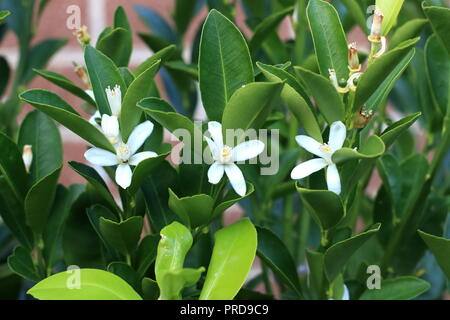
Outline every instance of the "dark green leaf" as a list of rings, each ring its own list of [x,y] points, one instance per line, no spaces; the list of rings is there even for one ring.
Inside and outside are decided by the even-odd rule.
[[[381,282],[381,288],[373,290],[366,289],[363,293],[359,298],[361,300],[405,300],[412,299],[427,291],[430,287],[429,283],[416,277],[408,276],[400,277],[394,279],[386,279]]]
[[[120,252],[125,255],[130,254],[136,249],[139,240],[143,225],[143,218],[139,216],[135,216],[120,222],[116,222],[102,217],[100,217],[100,225],[99,223],[100,231],[107,243]]]

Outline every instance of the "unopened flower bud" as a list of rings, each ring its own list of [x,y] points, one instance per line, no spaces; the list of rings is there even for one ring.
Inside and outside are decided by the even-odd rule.
[[[356,114],[354,123],[354,127],[357,128],[364,128],[371,119],[372,119],[373,115],[373,111],[371,110],[364,110],[362,107],[359,112],[359,113]]]
[[[23,150],[22,157],[25,167],[27,173],[31,172],[30,171],[31,166],[33,158],[32,147],[31,145],[24,145]]]
[[[382,24],[384,16],[382,12],[379,8],[376,8],[372,25],[370,37],[374,40],[379,40],[380,36],[381,38]]]
[[[91,38],[89,32],[88,34],[88,30],[87,26],[82,26],[82,27],[73,33],[74,34],[81,45],[89,45],[90,43]]]
[[[356,47],[356,43],[351,43],[348,47],[348,60],[349,70],[352,72],[358,72],[361,70],[361,66],[359,62],[358,51]]]

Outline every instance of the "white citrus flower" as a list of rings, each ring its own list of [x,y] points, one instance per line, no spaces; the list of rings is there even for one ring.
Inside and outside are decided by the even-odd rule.
[[[116,85],[112,90],[109,86],[107,87],[105,91],[106,91],[108,101],[112,114],[118,117],[120,115],[122,102],[122,95],[121,90],[119,85]]]
[[[121,139],[119,127],[119,122],[116,116],[110,116],[106,114],[103,114],[101,121],[101,130],[103,133],[105,135],[112,145],[115,145],[121,141]]]
[[[130,166],[136,166],[142,161],[149,158],[158,156],[155,152],[146,151],[144,152],[136,153],[139,148],[143,145],[147,138],[151,135],[154,125],[149,121],[145,121],[137,126],[132,132],[126,144],[120,140],[115,146],[116,154],[106,150],[98,148],[92,148],[85,152],[84,156],[91,164],[102,166],[117,166],[115,178],[116,183],[124,189],[128,188],[130,186],[132,177],[132,171]]]
[[[33,158],[32,147],[31,145],[24,145],[23,150],[22,157],[25,167],[27,173],[31,172],[30,171],[31,166]]]
[[[264,149],[264,143],[258,140],[252,140],[244,142],[233,148],[223,144],[222,126],[219,122],[213,121],[208,123],[208,129],[212,139],[204,137],[208,144],[214,160],[214,162],[208,170],[208,179],[211,184],[217,184],[222,178],[225,172],[233,188],[238,195],[243,196],[246,194],[246,183],[243,175],[240,169],[234,162],[243,161],[251,159],[258,156]]]
[[[304,178],[326,167],[327,168],[326,177],[328,190],[340,195],[341,189],[341,184],[338,169],[331,159],[334,152],[342,148],[346,137],[346,126],[340,121],[336,121],[331,126],[329,140],[328,144],[324,143],[323,144],[308,136],[300,135],[295,138],[298,144],[309,152],[314,154],[320,157],[301,163],[294,168],[291,173],[291,178],[296,180]]]

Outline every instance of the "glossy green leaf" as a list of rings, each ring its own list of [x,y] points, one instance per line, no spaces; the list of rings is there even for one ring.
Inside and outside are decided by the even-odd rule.
[[[157,255],[157,249],[160,238],[159,234],[151,234],[144,237],[141,241],[134,255],[134,265],[136,266],[136,270],[138,274],[141,278],[144,277],[148,269],[155,260]]]
[[[261,227],[257,227],[258,237],[258,245],[257,254],[273,271],[275,273],[293,290],[294,290],[299,297],[302,297],[302,290],[300,286],[299,278],[295,262],[287,248],[278,236],[268,229]]]
[[[107,99],[106,90],[109,86],[112,90],[117,84],[120,88],[122,93],[122,97],[124,96],[127,88],[123,80],[117,67],[111,59],[96,49],[90,46],[86,46],[84,54],[87,69],[92,86],[98,108],[101,114],[111,114],[111,110]]]
[[[421,32],[428,23],[428,19],[423,19],[417,18],[406,22],[395,30],[395,32],[389,42],[389,47],[394,48],[401,43],[415,37],[419,36]]]
[[[331,282],[337,277],[353,254],[369,239],[377,232],[379,231],[381,224],[379,223],[372,226],[366,231],[358,234],[348,239],[339,242],[333,245],[326,250],[324,257],[325,268],[325,272],[329,282]]]
[[[397,81],[409,65],[415,54],[415,49],[413,49],[398,63],[390,73],[379,86],[366,103],[365,110],[372,110],[374,111],[383,106],[387,99],[389,94],[394,87]],[[354,105],[354,112],[358,112],[361,106],[357,105]]]
[[[142,114],[142,110],[137,105],[138,102],[145,98],[150,96],[152,91],[153,78],[159,70],[160,60],[159,60],[136,78],[130,85],[123,99],[120,120],[121,133],[124,141],[127,141],[129,136],[134,128],[138,125]]]
[[[82,89],[79,87],[69,79],[64,76],[64,75],[50,71],[46,70],[40,70],[36,69],[33,71],[47,80],[68,91],[87,102],[94,106],[96,105],[95,101]]]
[[[435,35],[432,35],[427,41],[425,49],[425,53],[427,76],[432,99],[436,106],[440,109],[442,114],[445,115],[450,108],[450,59],[441,43]]]
[[[40,277],[35,269],[35,267],[32,259],[31,252],[24,248],[19,246],[14,249],[14,253],[8,257],[8,264],[9,268],[17,274],[26,279],[36,282],[40,280]]]
[[[382,27],[382,35],[387,35],[391,29],[397,22],[397,18],[399,14],[403,4],[404,0],[376,0],[375,6],[380,9],[384,16]]]
[[[255,82],[238,89],[231,97],[226,105],[223,113],[222,124],[224,132],[228,129],[242,129],[244,132],[251,128],[256,130],[262,127],[273,108],[275,103],[278,99],[284,83],[280,82],[276,83],[270,83],[266,82],[262,83]]]
[[[321,74],[325,77],[329,77],[329,69],[335,69],[338,79],[347,79],[349,74],[348,63],[348,46],[345,34],[339,19],[339,16],[335,8],[327,2],[320,0],[312,0],[308,2],[307,15],[312,34],[316,54],[319,67]]]
[[[321,131],[314,114],[307,102],[309,99],[297,79],[289,73],[274,66],[267,65],[257,62],[257,65],[269,81],[277,82],[280,81],[286,81],[281,93],[281,98],[298,121],[300,125],[304,128],[307,134],[318,141],[322,142],[322,136]]]
[[[107,271],[112,273],[118,276],[122,279],[126,281],[134,290],[140,294],[141,294],[141,279],[138,275],[136,271],[128,264],[124,262],[120,261],[116,261],[111,263],[107,265]]]
[[[176,50],[176,46],[174,45],[170,45],[160,50],[147,59],[143,62],[135,69],[133,73],[137,77],[141,74],[147,70],[152,66],[159,60],[161,60],[162,65],[172,57]]]
[[[200,46],[199,69],[200,88],[203,104],[210,121],[220,121],[225,107],[227,103],[235,91],[245,85],[253,81],[253,67],[248,48],[245,39],[237,28],[231,21],[216,10],[211,10],[203,26]]]
[[[3,11],[0,11],[0,23],[3,23],[10,14],[10,12],[5,10],[1,10]]]
[[[116,249],[120,252],[125,255],[132,253],[137,247],[138,242],[142,231],[143,223],[143,218],[139,216],[134,216],[120,222],[116,222],[102,217],[100,219],[100,231],[103,235],[105,239],[112,247]]]
[[[22,123],[19,134],[18,144],[21,149],[26,145],[32,145],[33,160],[31,164],[30,171],[32,178],[32,182],[35,183],[49,174],[62,165],[62,148],[61,137],[58,129],[53,120],[43,113],[37,110],[28,113],[28,114]]]
[[[252,37],[249,43],[249,49],[252,55],[254,55],[268,36],[276,31],[281,23],[287,15],[291,15],[294,10],[294,7],[288,7],[273,14],[264,19],[261,23],[257,25],[255,29]]]
[[[397,138],[406,130],[421,116],[421,112],[418,112],[405,117],[402,119],[394,123],[384,130],[380,137],[383,141],[385,145],[386,149],[390,147]]]
[[[450,9],[447,7],[424,6],[423,10],[425,14],[428,18],[435,33],[439,38],[446,49],[448,54],[450,54],[450,39],[449,41],[450,27],[448,22],[450,19]]]
[[[96,45],[96,49],[103,53],[113,61],[119,67],[123,66],[127,66],[129,61],[131,48],[127,46],[126,42],[129,37],[129,31],[123,28],[115,28],[110,31],[99,40]]]
[[[135,194],[139,189],[147,176],[154,170],[158,168],[158,167],[170,153],[170,150],[161,154],[156,157],[146,159],[142,161],[138,164],[133,171],[131,184],[127,189],[130,194]]]
[[[316,103],[319,110],[326,120],[330,124],[336,121],[343,121],[345,112],[343,103],[337,91],[331,83],[329,79],[301,67],[294,67],[295,70],[298,76],[307,86]]]
[[[143,296],[144,300],[158,300],[158,299],[160,295],[160,291],[157,282],[152,279],[146,277],[142,279],[142,286]]]
[[[160,295],[159,300],[181,300],[181,292],[183,288],[193,286],[199,281],[201,274],[205,271],[205,267],[201,267],[197,269],[190,268],[169,270],[162,275],[160,280],[157,284],[161,283],[160,288]]]
[[[22,202],[28,190],[28,178],[22,158],[22,155],[17,146],[11,139],[1,132],[0,133],[0,147],[2,151],[0,154],[0,171],[12,189],[17,198]]]
[[[25,208],[26,222],[36,234],[41,234],[45,229],[50,211],[52,207],[56,190],[58,179],[62,168],[62,164],[59,168],[57,168],[46,176],[37,181],[30,189],[25,199]]]
[[[333,192],[326,190],[313,190],[301,188],[297,186],[297,190],[300,194],[302,201],[307,207],[309,212],[317,224],[324,230],[328,230],[337,225],[340,220],[345,216],[345,211],[341,200],[339,196]]]
[[[253,263],[255,257],[257,246],[257,233],[255,228],[248,218],[243,219],[216,232],[215,237],[215,242],[211,259],[205,281],[199,299],[202,300],[226,300],[233,299],[244,283]]]
[[[420,38],[416,38],[403,42],[394,49],[388,52],[375,60],[362,75],[358,82],[354,104],[355,108],[362,106],[372,95],[398,65],[409,53],[417,42]]]
[[[186,147],[184,149],[185,153],[189,149],[194,149],[196,145],[196,141],[202,141],[203,133],[190,119],[178,113],[176,113],[172,106],[162,99],[156,98],[148,98],[139,102],[138,106],[156,121],[173,134],[181,139]],[[189,131],[189,137],[184,137],[177,129],[183,129]]]
[[[251,195],[254,191],[255,190],[253,184],[249,183],[247,183],[247,191],[246,195],[242,197],[238,195],[233,191],[230,190],[226,195],[215,208],[212,215],[213,218],[219,217],[225,210],[229,208],[236,203],[245,198]]]
[[[114,152],[114,149],[108,140],[99,130],[86,120],[79,115],[71,106],[57,95],[49,91],[38,89],[33,89],[25,92],[20,95],[20,98],[24,101],[32,105],[72,131],[82,138],[91,143],[97,147]]]
[[[419,230],[418,232],[421,237],[426,244],[429,249],[433,254],[442,270],[444,272],[448,279],[450,279],[450,259],[449,261],[450,253],[450,240],[442,237],[438,237],[424,232]]]
[[[175,11],[173,17],[177,27],[177,31],[181,34],[184,34],[187,30],[191,22],[193,17],[195,16],[196,12],[197,0],[176,0]]]
[[[404,276],[393,279],[386,279],[381,281],[381,288],[372,290],[366,289],[359,298],[361,300],[407,300],[412,299],[427,291],[430,287],[429,283],[416,277],[408,276]]]
[[[178,215],[183,222],[188,226],[195,228],[207,224],[211,220],[212,216],[213,208],[214,204],[214,200],[211,196],[204,194],[200,194],[189,197],[184,197],[180,198],[169,188],[169,208]]]
[[[142,300],[142,298],[133,290],[131,286],[119,277],[109,272],[96,269],[76,269],[58,273],[47,278],[41,281],[26,292],[39,300]],[[79,285],[79,289],[74,289]]]
[[[372,159],[380,157],[385,151],[385,146],[383,140],[379,137],[374,135],[370,137],[367,141],[363,142],[360,148],[356,150],[351,148],[342,148],[333,153],[332,158],[333,162],[337,164],[352,160],[359,159]]]

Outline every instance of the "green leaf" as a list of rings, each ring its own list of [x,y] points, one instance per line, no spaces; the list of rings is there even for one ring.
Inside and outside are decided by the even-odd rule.
[[[181,299],[181,291],[185,285],[191,285],[190,280],[197,282],[203,268],[197,270],[187,269],[183,269],[184,259],[193,242],[193,238],[188,228],[177,222],[173,222],[161,230],[161,239],[158,245],[157,256],[155,264],[155,270],[156,280],[160,289],[160,299]]]
[[[214,200],[211,196],[204,194],[200,194],[189,197],[184,197],[180,198],[169,188],[169,208],[178,215],[183,222],[188,226],[194,228],[207,224],[212,218],[213,208],[214,204]]]
[[[16,196],[18,200],[23,201],[24,198],[28,190],[28,178],[22,158],[22,155],[17,146],[11,139],[1,132],[0,133],[0,148],[3,152],[0,152],[0,171],[5,178],[7,182],[10,186]]]
[[[245,132],[238,138],[238,141],[247,130],[251,128],[256,130],[262,127],[273,108],[275,103],[278,99],[284,83],[280,82],[276,83],[260,82],[255,82],[238,89],[231,97],[226,105],[223,113],[222,124],[224,132],[228,129],[241,129]]]
[[[448,54],[450,54],[450,39],[449,41],[450,27],[448,22],[450,19],[450,8],[430,6],[429,7],[425,6],[424,5],[423,10],[430,22],[434,32],[439,38],[446,49]]]
[[[247,191],[246,195],[242,197],[236,194],[234,190],[230,190],[215,208],[212,215],[213,219],[218,217],[226,210],[236,203],[245,198],[249,196],[254,192],[254,188],[253,184],[249,183],[247,183]]]
[[[21,244],[23,246],[29,250],[32,250],[34,240],[31,230],[26,224],[25,215],[23,204],[14,193],[10,185],[8,184],[5,176],[0,176],[0,216],[4,224],[8,227],[11,232]]]
[[[355,150],[351,148],[342,148],[333,153],[332,157],[332,161],[337,164],[340,164],[347,161],[358,159],[372,159],[380,157],[385,151],[385,146],[383,140],[379,137],[374,135],[370,137],[367,141],[363,142],[359,150]]]
[[[404,41],[413,38],[417,37],[428,23],[428,19],[423,19],[417,18],[406,22],[395,30],[395,32],[390,40],[389,45],[390,48],[394,48]]]
[[[134,255],[134,264],[136,267],[136,271],[141,278],[144,277],[148,269],[155,260],[157,255],[157,249],[160,238],[159,234],[151,234],[144,237],[141,241]]]
[[[324,255],[323,253],[306,249],[306,256],[310,273],[310,277],[311,281],[310,284],[311,290],[314,295],[317,299],[324,298],[322,297],[323,293],[323,288],[325,284],[324,267]]]
[[[292,256],[284,244],[279,237],[267,228],[260,227],[256,227],[258,234],[258,245],[257,254],[273,271],[276,274],[293,290],[294,290],[299,297],[302,297],[302,292],[297,271],[296,265]]]
[[[384,130],[380,137],[383,141],[385,145],[386,149],[388,149],[399,136],[406,130],[421,116],[421,112],[418,112],[405,117],[402,119],[394,123]]]
[[[387,99],[389,94],[394,87],[397,81],[409,65],[415,54],[415,49],[412,49],[394,68],[390,73],[379,86],[366,103],[365,110],[376,110],[380,107],[385,103]],[[361,106],[359,105],[354,105],[354,112],[358,112]]]
[[[361,7],[360,3],[356,1],[352,0],[341,0],[343,3],[347,8],[349,13],[353,18],[353,19],[359,26],[363,31],[366,35],[368,33],[367,30],[368,29],[367,24],[367,20],[365,13]]]
[[[5,10],[1,10],[3,11],[0,11],[0,24],[3,23],[10,14],[10,12]]]
[[[320,226],[322,230],[327,230],[337,225],[341,219],[345,216],[345,211],[340,197],[332,191],[324,190],[313,190],[301,188],[297,186],[297,190],[300,194],[302,200],[307,207],[309,212],[312,216],[316,223]]]
[[[417,231],[421,237],[435,257],[439,265],[449,280],[450,278],[450,262],[449,258],[450,254],[450,240],[442,237],[438,237],[424,232],[420,230]]]
[[[103,53],[113,61],[118,67],[127,66],[130,58],[131,49],[126,42],[130,39],[129,31],[123,28],[115,28],[102,37],[96,44],[96,49]]]
[[[313,97],[321,114],[322,114],[328,123],[330,124],[336,121],[343,121],[345,111],[343,103],[336,89],[331,83],[329,79],[301,67],[294,67],[295,70],[298,76],[308,87],[309,91]]]
[[[143,99],[151,95],[153,82],[153,78],[159,70],[160,60],[159,60],[136,78],[130,85],[123,99],[120,120],[121,133],[125,142],[126,141],[134,128],[139,124],[142,113],[141,109],[137,107],[137,103]]]
[[[79,174],[89,182],[95,189],[98,193],[106,202],[110,204],[111,208],[115,208],[117,212],[120,211],[116,204],[114,199],[111,194],[106,184],[102,178],[97,172],[96,170],[89,166],[84,164],[73,161],[70,161],[68,164],[73,170]]]
[[[143,278],[142,281],[142,288],[144,300],[158,300],[158,299],[160,295],[160,291],[156,281],[153,280],[149,278]]]
[[[68,41],[64,39],[47,39],[33,46],[29,53],[29,60],[27,65],[27,69],[23,76],[23,81],[27,84],[33,79],[35,75],[33,69],[40,69],[45,68],[47,64],[53,55],[63,47]]]
[[[356,235],[348,239],[339,242],[333,245],[327,249],[324,256],[325,270],[326,275],[330,283],[335,279],[345,266],[348,261],[355,252],[369,239],[377,232],[379,231],[381,224],[378,223],[372,226],[366,231]]]
[[[170,150],[161,154],[156,157],[146,159],[140,162],[133,171],[131,185],[127,188],[128,192],[132,195],[136,193],[139,189],[147,176],[153,171],[159,167],[159,166],[165,159],[170,153]]]
[[[435,35],[432,35],[428,40],[425,47],[425,53],[427,76],[429,87],[434,104],[440,109],[442,114],[445,115],[450,108],[450,62],[449,57],[446,53],[444,48],[441,43]]]
[[[62,168],[62,164],[59,168],[57,168],[46,176],[37,181],[30,189],[25,199],[25,214],[27,223],[36,234],[42,234],[47,224],[47,222],[53,203],[58,180]]]
[[[249,43],[249,49],[252,55],[255,55],[257,51],[268,36],[275,32],[280,24],[288,14],[289,16],[294,10],[293,6],[288,8],[284,9],[273,14],[264,19],[261,23],[257,25],[255,29],[252,37]]]
[[[176,50],[176,46],[174,45],[170,45],[160,50],[147,59],[143,62],[135,69],[133,73],[137,77],[144,72],[154,65],[158,60],[161,60],[161,64],[163,64],[171,58]]]
[[[244,283],[253,263],[255,257],[257,246],[257,233],[255,228],[248,218],[243,219],[216,232],[215,237],[215,243],[211,259],[205,281],[199,299],[202,300],[229,300],[234,298]]]
[[[119,277],[109,272],[96,269],[74,269],[76,270],[65,271],[51,276],[41,281],[30,289],[27,293],[40,300],[142,300],[142,298],[133,290],[131,286]],[[79,288],[73,289],[75,285],[79,285]]]
[[[134,216],[120,222],[116,222],[102,217],[101,216],[99,221],[100,231],[107,243],[120,252],[125,255],[132,253],[137,247],[138,242],[142,231],[143,223],[143,218],[139,216]]]
[[[174,20],[176,24],[178,33],[183,35],[187,30],[196,12],[197,0],[176,0],[175,11],[173,15]]]
[[[375,60],[362,75],[358,82],[354,104],[355,108],[362,106],[372,95],[383,82],[389,77],[391,73],[413,49],[411,47],[415,45],[420,38],[416,38],[403,42],[394,49],[388,52]]]
[[[314,114],[309,104],[308,103],[309,99],[297,79],[289,73],[274,66],[267,65],[257,62],[257,65],[268,80],[273,82],[286,81],[281,93],[281,98],[288,107],[291,112],[299,122],[299,123],[305,130],[307,134],[318,141],[322,142],[322,136],[321,131]]]
[[[19,246],[14,249],[14,253],[8,257],[8,264],[9,268],[22,277],[35,282],[39,281],[40,277],[36,271],[34,265],[31,254],[31,252],[26,249]]]
[[[49,174],[58,168],[62,166],[62,145],[59,131],[53,120],[39,110],[36,110],[28,113],[21,125],[18,140],[18,144],[21,149],[26,145],[32,145],[33,160],[31,164],[30,172],[32,177],[32,182],[35,183]]]
[[[117,85],[121,88],[122,96],[125,94],[127,88],[122,78],[118,69],[112,60],[102,53],[91,46],[86,46],[84,56],[87,69],[94,93],[96,103],[101,114],[111,114],[111,110],[107,98],[105,90],[109,87],[112,89]]]
[[[397,18],[402,7],[404,0],[376,0],[375,4],[377,8],[379,8],[383,14],[384,18],[382,24],[382,35],[387,35],[391,29],[397,22]]]
[[[33,89],[25,92],[20,95],[20,99],[32,105],[49,116],[69,129],[82,138],[99,148],[115,152],[113,147],[108,140],[99,130],[86,120],[79,115],[70,105],[53,92],[39,89]]]
[[[359,300],[407,300],[412,299],[427,291],[430,287],[429,283],[416,277],[408,276],[405,276],[392,279],[381,280],[381,288],[372,290],[367,289],[363,292],[359,298]]]
[[[69,79],[64,76],[64,75],[56,73],[51,71],[34,69],[34,73],[35,72],[47,80],[68,91],[90,104],[94,106],[96,105],[95,101],[82,89],[79,87]]]
[[[348,78],[349,71],[348,66],[348,46],[345,34],[339,19],[339,15],[332,5],[322,0],[310,0],[307,9],[308,20],[311,30],[318,63],[321,74],[325,77],[329,76],[329,69],[335,69],[338,80]]]
[[[195,151],[196,142],[204,140],[202,139],[203,133],[190,119],[180,114],[175,112],[171,105],[164,100],[159,98],[148,98],[139,102],[138,106],[150,116],[182,141],[184,144],[184,152],[190,149],[194,149]],[[183,129],[189,131],[189,136],[187,137],[180,135],[179,129]]]
[[[11,71],[7,60],[2,56],[0,56],[0,74],[2,74],[2,76],[0,78],[0,96],[4,96],[3,95],[8,86],[8,82],[10,78]]]
[[[248,48],[245,39],[235,25],[227,18],[213,8],[210,12],[203,26],[200,46],[199,69],[200,88],[203,104],[210,121],[220,121],[225,107],[227,103],[235,91],[245,85],[253,81],[253,67]]]

